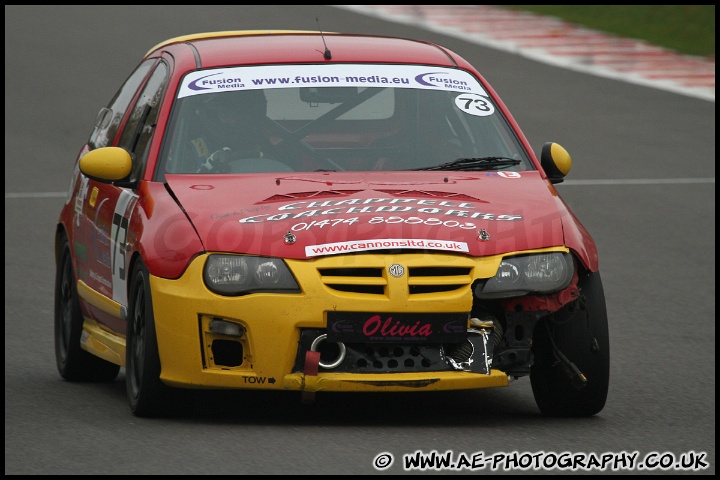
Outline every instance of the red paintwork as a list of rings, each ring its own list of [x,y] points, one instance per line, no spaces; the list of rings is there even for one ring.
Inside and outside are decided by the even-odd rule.
[[[145,173],[136,194],[140,195],[130,216],[125,267],[129,268],[134,254],[139,254],[153,275],[177,279],[194,256],[205,251],[223,251],[305,259],[305,245],[378,238],[438,239],[468,243],[469,255],[479,256],[566,244],[586,267],[595,272],[598,268],[596,245],[549,183],[524,135],[495,91],[467,61],[447,49],[426,42],[385,37],[326,34],[325,39],[333,59],[323,59],[323,40],[317,33],[238,36],[185,41],[162,46],[147,56],[165,59],[172,71],[151,143]],[[183,76],[192,70],[229,65],[287,63],[326,63],[331,62],[414,63],[462,68],[475,75],[511,124],[538,171],[521,173],[521,178],[505,178],[493,172],[415,172],[255,174],[243,176],[167,176],[168,187],[179,200],[180,206],[162,183],[151,181],[175,93]],[[336,207],[322,202],[361,201],[386,197],[389,201],[369,204],[386,208],[384,212],[347,213],[348,204],[330,213],[275,221],[240,223],[240,219],[266,220],[265,215],[290,214]],[[74,225],[78,221],[73,197],[62,211],[59,224],[69,234],[72,247],[88,248],[94,239],[73,237]],[[95,289],[110,296],[107,285],[111,272],[97,271],[97,258],[90,257],[89,268],[79,264],[79,275]],[[373,217],[400,217],[407,214],[422,221],[445,220],[461,222],[466,228],[433,225],[372,223]],[[465,217],[445,210],[462,210],[469,216],[477,212],[523,216],[513,221]],[[117,198],[116,187],[89,181],[89,188],[99,187],[98,201]],[[358,217],[358,221],[334,226],[299,228],[313,221]],[[111,224],[112,201],[100,211],[105,226]],[[300,203],[297,209],[278,210],[291,202],[319,202],[317,208]],[[284,235],[291,230],[297,237],[295,244],[285,244]],[[477,240],[481,227],[490,235],[491,241]],[[421,208],[441,208],[441,213],[419,212]],[[98,282],[89,275],[90,267],[105,282]],[[85,199],[85,214],[94,215],[98,212],[88,209]],[[402,206],[411,206],[416,210],[400,211]],[[88,150],[83,146],[78,158]]]
[[[480,82],[516,132],[528,155],[539,171],[545,176],[531,146],[508,109],[493,88],[471,64],[454,52],[433,43],[410,39],[352,34],[325,34],[324,39],[332,54],[332,60],[324,60],[323,55],[324,49],[323,38],[318,32],[301,33],[244,35],[200,39],[168,44],[149,53],[148,57],[163,57],[173,68],[173,72],[157,126],[158,131],[163,131],[170,112],[170,99],[174,98],[180,81],[187,73],[200,69],[234,65],[286,63],[377,63],[433,65],[462,68],[473,74]],[[144,179],[152,180],[161,136],[155,135]]]
[[[348,62],[361,63],[415,63],[420,64],[454,66],[446,50],[425,42],[386,37],[377,37],[358,35],[325,35],[325,42],[332,54],[332,59],[327,61],[323,58],[324,46],[322,37],[316,33],[287,35],[227,37],[220,39],[204,39],[191,42],[199,53],[203,68],[217,67],[227,65],[293,63],[344,63]]]
[[[558,197],[548,196],[547,185],[538,172],[522,172],[522,178],[505,178],[496,173],[432,172],[354,172],[350,173],[316,173],[207,176],[167,175],[168,185],[192,220],[206,250],[244,253],[290,258],[305,258],[305,246],[341,241],[386,238],[433,239],[466,242],[473,257],[565,244],[581,254],[581,261],[592,267],[596,254],[593,243],[590,255],[582,244],[588,241],[573,228],[568,238],[563,238],[563,225],[570,214]],[[373,223],[371,219],[381,217],[434,219],[426,226],[416,220],[412,223]],[[308,225],[311,221],[358,218],[357,222],[313,227]],[[296,235],[297,241],[289,246],[282,237],[290,231]],[[478,231],[485,228],[492,241],[484,242],[478,239]],[[195,243],[190,243],[183,249],[188,257],[197,253]],[[165,229],[171,217],[164,214],[155,230]],[[172,252],[155,252],[166,259],[177,253],[176,245]],[[521,220],[501,220],[501,215],[522,216]],[[172,218],[180,222],[182,217],[176,214]],[[445,221],[451,222],[446,226],[436,225]],[[480,212],[491,215],[487,217],[477,216]],[[164,190],[154,189],[158,193],[165,195]],[[286,219],[274,220],[284,214]]]
[[[578,275],[577,270],[575,270],[571,283],[568,287],[561,291],[548,295],[528,295],[509,299],[503,303],[503,308],[507,311],[512,312],[525,311],[523,312],[534,311],[556,312],[564,306],[578,298],[580,293],[577,285],[578,281]]]
[[[131,220],[130,230],[132,234],[129,241],[131,250],[138,252],[152,274],[168,278],[178,278],[195,255],[204,251],[203,246],[192,225],[175,201],[168,193],[164,185],[159,183],[144,183],[139,190],[141,196]]]

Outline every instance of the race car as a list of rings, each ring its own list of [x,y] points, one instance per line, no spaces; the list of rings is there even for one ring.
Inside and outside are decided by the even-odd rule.
[[[555,188],[571,169],[571,157],[559,143],[546,142],[537,157],[508,109],[479,71],[456,53],[440,45],[417,39],[308,31],[257,30],[199,33],[170,39],[150,49],[97,116],[93,130],[76,157],[67,196],[56,226],[55,349],[58,372],[67,381],[111,382],[124,370],[129,409],[138,417],[162,416],[174,408],[177,389],[220,389],[296,391],[304,402],[321,392],[424,392],[504,387],[520,377],[529,377],[539,411],[548,416],[592,416],[604,409],[609,383],[608,320],[595,243]]]

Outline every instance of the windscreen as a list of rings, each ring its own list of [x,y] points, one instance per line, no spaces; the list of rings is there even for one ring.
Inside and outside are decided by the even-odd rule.
[[[525,170],[534,168],[512,128],[477,80],[464,70],[423,66],[334,64],[242,67],[193,72],[185,77],[178,91],[161,155],[157,179],[166,173],[248,173],[271,172],[424,170],[461,159],[498,158],[516,161],[497,167],[509,170]]]

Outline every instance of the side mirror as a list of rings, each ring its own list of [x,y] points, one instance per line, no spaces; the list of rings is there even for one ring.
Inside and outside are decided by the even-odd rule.
[[[109,183],[125,179],[130,175],[132,168],[132,162],[131,155],[124,149],[117,147],[103,147],[91,151],[82,156],[79,163],[80,169],[83,174],[94,180],[104,183]]]
[[[563,182],[564,178],[569,172],[572,166],[572,161],[568,152],[559,144],[552,142],[548,142],[543,145],[541,153],[541,165],[551,183],[556,184]]]

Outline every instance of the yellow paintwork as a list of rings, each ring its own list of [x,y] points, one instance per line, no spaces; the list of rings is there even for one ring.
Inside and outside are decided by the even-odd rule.
[[[84,318],[83,333],[81,339],[82,348],[99,357],[121,366],[125,366],[125,354],[126,346],[125,337],[105,329],[92,319]],[[80,279],[77,283],[77,290],[79,297],[89,304],[108,314],[121,319],[126,317],[126,307],[96,291]]]
[[[302,34],[315,33],[319,33],[319,31],[296,30],[240,30],[238,31],[225,31],[198,33],[175,37],[164,41],[151,48],[146,54],[146,56],[158,49],[167,45],[201,39],[217,37],[250,35],[269,34],[289,34],[298,33]],[[323,32],[323,34],[332,34],[332,32]]]
[[[161,379],[171,386],[186,388],[258,389],[353,392],[384,391],[434,391],[508,386],[508,378],[503,372],[494,370],[488,375],[460,371],[371,374],[321,372],[316,376],[307,376],[300,372],[293,372],[301,328],[325,328],[327,311],[420,312],[469,312],[473,301],[470,286],[475,279],[493,277],[503,257],[520,253],[567,252],[565,247],[548,248],[480,258],[438,253],[428,254],[332,256],[306,260],[285,260],[304,290],[299,294],[258,294],[236,297],[226,297],[210,293],[202,283],[202,270],[207,254],[196,258],[181,278],[173,280],[150,276],[156,331],[162,368]],[[388,294],[363,294],[339,291],[323,283],[323,279],[317,272],[319,268],[356,267],[375,267],[386,273],[390,264],[400,262],[407,268],[429,264],[472,268],[469,275],[452,277],[451,282],[467,285],[455,291],[410,295],[406,277],[396,278],[388,275],[368,283],[385,285]],[[84,318],[82,347],[97,356],[125,367],[126,338],[122,335],[111,332],[91,319]],[[239,343],[243,351],[242,364],[232,367],[215,365],[211,345],[217,338]],[[84,281],[78,281],[78,294],[88,303],[118,318],[125,318],[126,308],[90,288]],[[223,336],[210,331],[209,324],[215,318],[237,323],[247,332],[240,338]],[[331,277],[333,284],[342,283],[344,277]],[[417,277],[414,284],[424,284],[423,277]]]
[[[77,290],[79,297],[89,304],[110,315],[117,318],[121,318],[125,311],[124,306],[91,288],[83,280],[78,280],[77,285]]]
[[[563,175],[567,175],[571,169],[572,165],[572,161],[570,155],[565,148],[560,145],[554,142],[551,146],[551,155],[554,162],[557,168]]]
[[[121,180],[127,177],[130,173],[132,169],[132,160],[130,154],[124,149],[117,147],[104,147],[90,151],[81,157],[79,166],[82,172],[89,177],[109,181]]]
[[[98,194],[99,194],[99,191],[98,187],[93,187],[88,202],[90,206],[90,207],[95,208],[96,203]]]
[[[81,337],[81,344],[82,348],[95,355],[106,360],[124,367],[125,365],[125,359],[126,345],[125,338],[104,329],[92,319],[85,318],[83,325],[83,333]]]
[[[283,387],[288,390],[302,390],[312,392],[324,391],[343,392],[366,392],[389,391],[403,392],[418,391],[433,391],[473,389],[508,386],[509,382],[506,374],[497,370],[492,370],[490,375],[479,374],[458,371],[454,372],[449,371],[424,373],[419,372],[388,374],[321,373],[317,376],[308,376],[298,373],[287,375],[283,380]]]
[[[469,312],[472,304],[471,284],[473,279],[494,276],[503,255],[477,258],[448,254],[410,254],[399,256],[369,254],[353,256],[331,256],[308,260],[286,260],[304,291],[299,294],[257,294],[235,297],[225,297],[209,292],[202,283],[202,270],[206,255],[195,259],[181,278],[174,280],[150,277],[158,345],[162,367],[161,379],[171,386],[189,388],[245,388],[285,390],[368,391],[424,391],[479,388],[508,385],[505,373],[494,371],[489,375],[461,372],[404,373],[376,375],[322,372],[316,378],[307,378],[301,373],[293,371],[301,328],[325,328],[327,311],[418,312]],[[383,276],[388,294],[362,294],[335,290],[324,284],[317,268],[344,267],[379,267],[386,273],[390,264],[400,262],[407,268],[431,264],[472,268],[465,287],[449,292],[410,295],[406,277]],[[246,332],[241,339],[229,338],[243,346],[243,364],[232,367],[214,365],[209,345],[219,336],[209,331],[209,321],[214,318],[239,323]],[[532,252],[567,251],[563,246],[532,251]],[[420,380],[437,379],[422,386]]]

